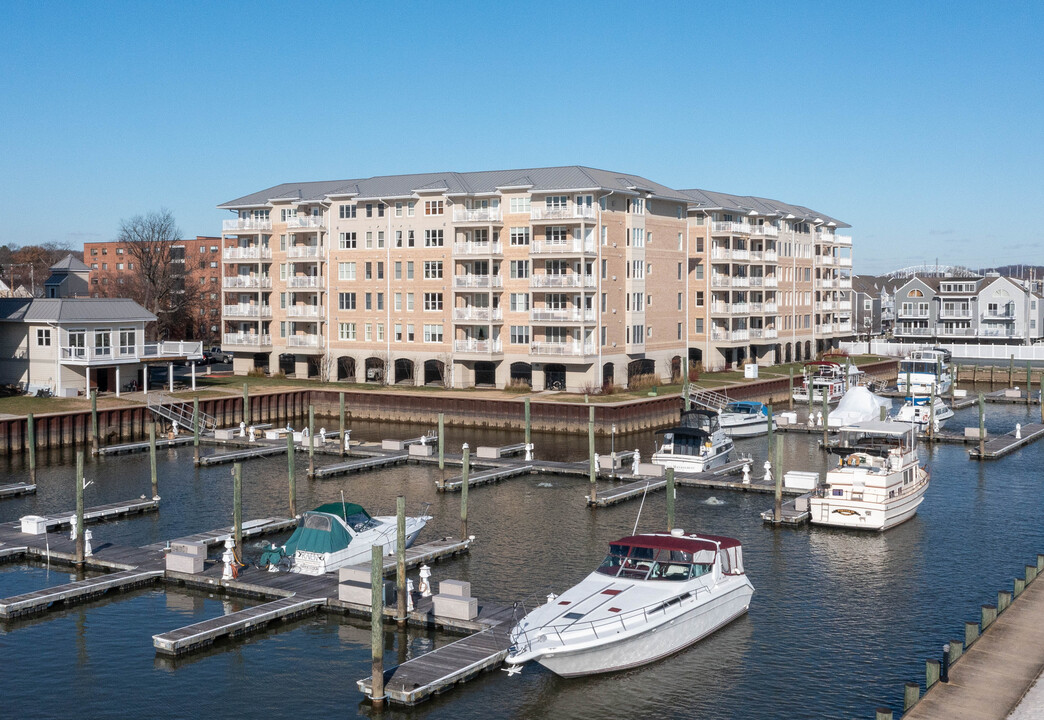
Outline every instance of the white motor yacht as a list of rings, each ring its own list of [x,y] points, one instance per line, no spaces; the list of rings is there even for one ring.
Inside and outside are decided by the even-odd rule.
[[[848,388],[848,380],[844,367],[838,363],[825,361],[813,361],[804,364],[804,378],[800,387],[796,388],[793,393],[793,399],[798,402],[808,404],[811,396],[811,404],[818,405],[823,402],[823,393],[827,392],[827,401],[832,404],[839,401]]]
[[[514,666],[533,660],[559,675],[568,677],[622,670],[664,658],[700,640],[747,611],[754,589],[744,572],[741,543],[733,538],[685,533],[677,528],[670,533],[639,534],[610,543],[609,552],[601,566],[578,584],[558,596],[550,595],[547,603],[528,613],[511,631],[512,646],[505,662]]]
[[[912,352],[900,362],[897,379],[898,391],[910,395],[930,395],[933,389],[938,396],[949,391],[952,381],[952,376],[949,364],[951,357],[950,351],[936,348],[917,350]]]
[[[663,444],[652,454],[652,463],[684,472],[702,472],[722,466],[729,462],[734,445],[733,440],[720,428],[718,412],[701,409],[693,409],[682,413],[681,425],[658,433],[663,435]]]
[[[906,398],[904,405],[897,412],[895,418],[896,422],[912,423],[918,431],[922,433],[926,432],[933,418],[933,411],[932,398],[911,396]],[[953,410],[938,396],[934,396],[934,432],[942,429],[947,421],[954,416]]]
[[[769,425],[767,409],[765,404],[759,402],[737,401],[728,403],[721,411],[719,415],[719,423],[724,432],[731,437],[747,437],[763,435],[767,434]],[[771,426],[776,427],[776,422],[774,418]]]
[[[912,517],[923,500],[930,478],[927,467],[918,466],[917,433],[911,424],[890,421],[869,421],[841,427],[839,443],[830,450],[839,457],[839,464],[827,472],[825,483],[817,487],[809,501],[812,523],[881,531],[886,530]]]

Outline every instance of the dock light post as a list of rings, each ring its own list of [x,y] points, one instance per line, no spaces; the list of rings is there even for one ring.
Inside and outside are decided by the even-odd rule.
[[[945,643],[942,647],[942,659],[940,665],[940,676],[939,678],[941,682],[948,683],[949,679],[950,651],[950,643]]]
[[[345,431],[344,426],[344,393],[342,390],[340,400],[340,406],[338,409],[338,419],[340,422],[341,428],[341,433],[340,437],[341,443],[341,457],[345,457],[348,453],[348,444],[344,440],[344,435]]]

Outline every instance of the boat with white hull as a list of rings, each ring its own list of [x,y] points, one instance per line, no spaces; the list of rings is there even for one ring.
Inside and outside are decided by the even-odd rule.
[[[530,612],[511,632],[512,646],[505,663],[516,665],[534,660],[559,675],[569,677],[622,670],[662,659],[702,639],[746,612],[754,590],[743,569],[741,544],[734,538],[689,534],[676,530],[671,533],[642,534],[611,542],[609,554],[599,568],[577,585]]]
[[[750,437],[768,434],[769,424],[767,406],[759,402],[737,401],[728,403],[719,413],[719,422],[723,431],[731,437]],[[773,430],[777,426],[774,418],[772,424]]]
[[[897,378],[898,391],[907,395],[929,395],[934,391],[938,395],[948,392],[952,383],[952,375],[950,365],[951,353],[943,349],[923,349],[911,352],[907,357],[900,361]]]
[[[895,418],[896,422],[912,423],[920,433],[926,432],[934,416],[934,430],[937,431],[943,428],[947,421],[955,415],[953,411],[940,397],[934,396],[934,415],[933,412],[932,397],[907,397],[905,403],[897,412]]]
[[[656,433],[663,436],[663,443],[653,452],[652,463],[681,472],[704,472],[724,465],[729,462],[734,445],[733,441],[720,426],[718,413],[710,410],[694,409],[682,413],[680,426]]]
[[[827,396],[827,403],[832,404],[838,402],[844,395],[850,386],[854,386],[858,377],[858,370],[853,374],[847,375],[844,367],[838,363],[826,361],[812,361],[805,364],[803,373],[804,377],[800,386],[795,389],[792,396],[795,401],[801,403],[818,405],[822,403],[824,392]],[[850,370],[855,368],[851,365]]]
[[[919,466],[916,429],[910,424],[891,421],[873,421],[853,424],[842,428],[838,445],[831,448],[831,452],[839,456],[839,465],[827,472],[825,483],[817,487],[809,501],[812,524],[816,524],[882,531],[900,524],[914,515],[929,485],[930,477],[927,467]]]

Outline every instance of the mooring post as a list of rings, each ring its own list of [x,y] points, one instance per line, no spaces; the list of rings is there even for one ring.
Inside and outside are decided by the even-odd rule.
[[[775,437],[774,430],[773,406],[770,404],[766,406],[767,420],[766,451],[766,459],[771,461],[773,458],[773,442]]]
[[[984,394],[980,392],[978,397],[979,413],[979,459],[982,460],[984,456],[985,434],[985,405]]]
[[[396,576],[397,624],[401,627],[405,627],[407,618],[406,561],[405,557],[406,543],[406,529],[405,498],[402,494],[396,498],[397,519]]]
[[[236,546],[236,550],[242,558],[242,464],[238,462],[233,465],[234,493],[233,501],[234,503],[234,537]]]
[[[667,530],[670,531],[675,527],[675,473],[674,468],[668,467],[666,470],[666,488]]]
[[[467,503],[469,479],[470,457],[470,451],[468,443],[464,443],[462,450],[463,454],[462,467],[461,508],[461,540],[468,538],[467,527]]]
[[[1027,361],[1026,370],[1026,404],[1028,407],[1031,403],[1032,387],[1031,361]]]
[[[997,613],[1000,614],[1004,612],[1011,604],[1013,597],[1012,591],[1004,590],[998,591]]]
[[[156,425],[153,421],[149,426],[149,441],[150,463],[150,472],[152,495],[154,499],[158,497],[158,484],[157,461],[156,438]]]
[[[75,548],[75,562],[79,565],[83,565],[85,554],[84,529],[84,450],[77,450],[76,459],[76,475],[75,479],[76,491],[76,525]]]
[[[291,517],[297,517],[296,504],[296,486],[295,463],[295,448],[293,442],[293,434],[288,431],[287,438],[288,474],[289,504]]]
[[[524,442],[528,445],[531,441],[531,413],[530,398],[526,397],[524,400],[524,427],[525,435]]]
[[[35,426],[34,417],[32,413],[27,414],[27,437],[29,460],[29,465],[30,483],[36,485],[36,453]]]
[[[929,689],[940,680],[941,668],[939,660],[926,660],[926,690]]]
[[[242,421],[248,425],[251,423],[251,411],[248,390],[248,384],[244,382],[243,389],[243,404]]]
[[[309,468],[308,473],[309,477],[314,477],[315,470],[314,465],[314,405],[309,403],[308,410],[308,446]]]
[[[913,682],[906,682],[904,688],[904,713],[916,704],[920,698],[920,687],[919,683]]]
[[[197,397],[193,399],[193,434],[194,456],[194,465],[198,466],[200,462],[200,426],[199,399]]]
[[[91,391],[91,432],[92,452],[97,454],[100,442],[99,437],[99,430],[97,410],[97,390],[93,389]]]
[[[683,389],[684,409],[687,413],[691,408],[690,387],[688,378],[687,377],[683,384]]]
[[[383,706],[385,698],[383,671],[383,612],[384,608],[383,587],[383,546],[374,544],[371,550],[371,649],[372,665],[371,694],[370,698],[373,705],[379,708]]]
[[[438,413],[438,442],[439,464],[439,469],[443,471],[445,467],[444,456],[444,413]]]
[[[339,394],[339,429],[340,455],[343,459],[347,454],[347,445],[344,441],[346,434],[345,395],[342,390]]]
[[[983,632],[997,619],[997,605],[982,604],[981,607],[981,628]]]
[[[965,647],[969,647],[979,638],[980,630],[979,622],[974,621],[965,621]]]
[[[875,709],[875,720],[893,720],[893,712],[888,708],[882,708],[880,707]]]
[[[936,390],[937,384],[933,382],[930,388],[930,396],[928,435],[930,442],[935,440],[935,406],[934,402],[936,397]]]
[[[595,442],[594,425],[595,411],[593,406],[589,406],[589,425],[588,429],[589,449],[589,480],[593,488],[597,479],[597,469],[595,465]]]
[[[788,394],[789,410],[793,410],[794,400],[793,396],[794,394],[794,368],[792,365],[789,367]]]
[[[1009,359],[1008,382],[1008,387],[1011,388],[1013,387],[1013,380],[1014,358],[1014,354],[1011,354]]]
[[[829,393],[828,386],[824,386],[822,390],[823,400],[823,406],[822,410],[823,420],[823,448],[826,449],[828,445],[828,431],[829,425],[828,421],[829,415]]]

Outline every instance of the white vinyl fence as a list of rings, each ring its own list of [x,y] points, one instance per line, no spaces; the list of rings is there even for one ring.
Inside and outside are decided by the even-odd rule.
[[[990,362],[997,361],[1010,361],[1013,356],[1016,362],[1032,361],[1044,363],[1044,344],[1030,345],[959,344],[947,343],[901,343],[872,340],[868,342],[840,342],[841,349],[851,354],[874,354],[900,358],[917,349],[936,347],[949,350],[955,359]]]

